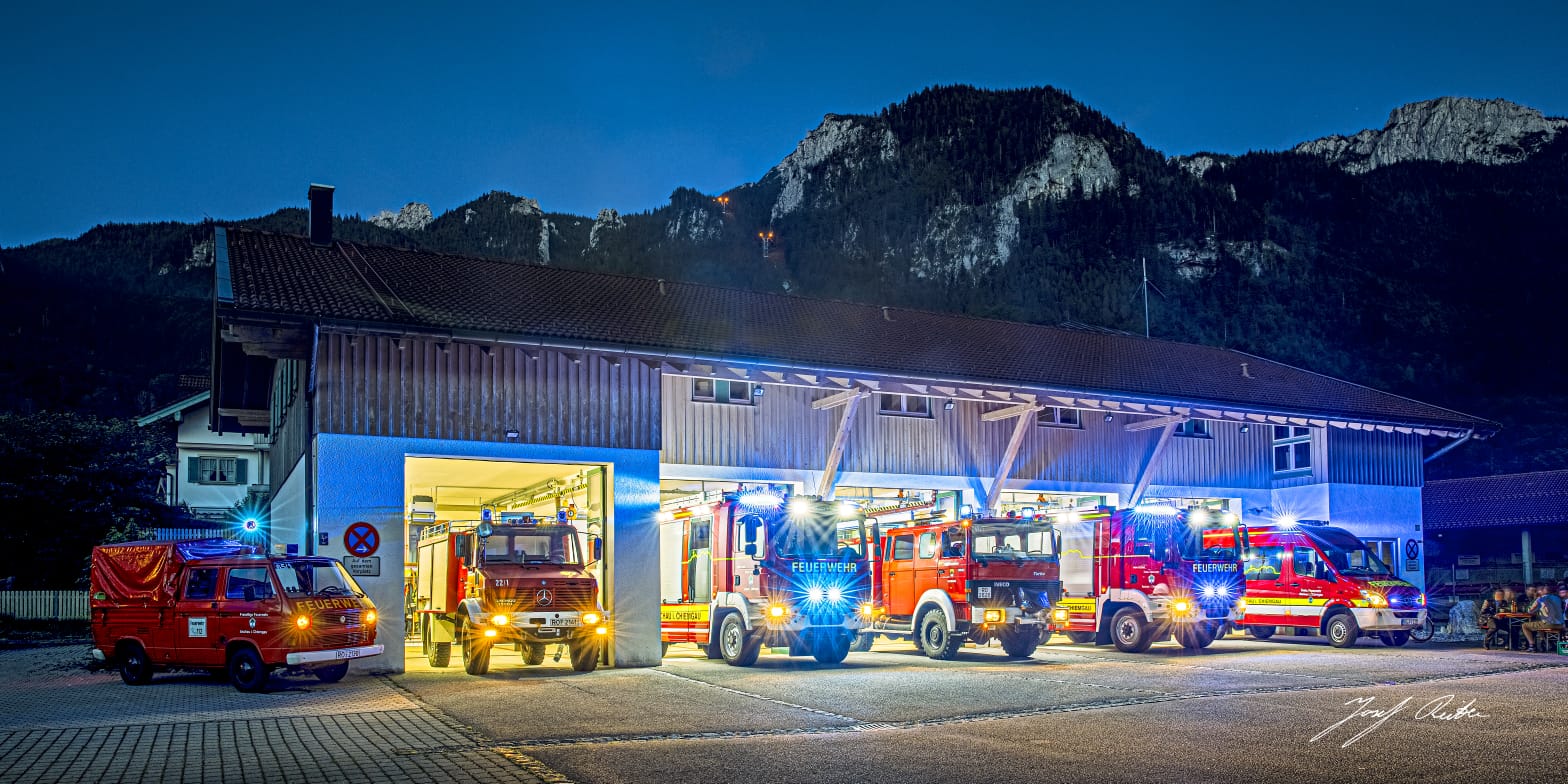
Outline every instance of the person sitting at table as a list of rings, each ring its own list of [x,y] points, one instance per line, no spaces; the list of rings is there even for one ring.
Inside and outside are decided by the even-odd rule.
[[[1507,628],[1506,619],[1498,619],[1494,616],[1499,612],[1504,612],[1504,588],[1498,587],[1492,593],[1491,597],[1484,600],[1481,604],[1478,611],[1480,629],[1484,629],[1483,648],[1489,650],[1493,647],[1494,639],[1502,632],[1502,645],[1507,645]]]
[[[1549,591],[1545,582],[1535,584],[1536,597],[1529,610],[1532,618],[1521,627],[1529,648],[1533,650],[1537,648],[1537,634],[1543,632],[1562,632],[1564,625],[1564,606],[1562,600],[1555,594]]]

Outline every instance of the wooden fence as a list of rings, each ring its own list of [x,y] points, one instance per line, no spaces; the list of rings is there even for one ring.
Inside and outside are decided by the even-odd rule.
[[[88,594],[84,591],[0,591],[0,615],[7,615],[19,620],[87,621],[90,617]]]

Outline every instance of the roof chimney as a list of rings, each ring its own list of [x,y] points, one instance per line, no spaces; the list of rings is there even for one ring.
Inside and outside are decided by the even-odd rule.
[[[332,244],[332,235],[333,199],[334,187],[329,185],[311,184],[308,191],[308,199],[310,204],[309,233],[311,244],[325,246]]]

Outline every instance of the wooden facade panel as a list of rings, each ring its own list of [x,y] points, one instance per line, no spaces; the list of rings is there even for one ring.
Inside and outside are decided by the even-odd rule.
[[[1417,487],[1423,484],[1424,469],[1421,436],[1410,434],[1330,428],[1326,432],[1326,481],[1337,483]]]
[[[831,391],[768,385],[765,394],[751,406],[692,401],[692,378],[671,376],[663,379],[663,463],[763,468],[821,470],[843,409],[812,410],[811,402],[831,395]],[[840,466],[846,472],[982,477],[993,475],[1004,452],[1015,421],[983,422],[980,415],[1001,405],[958,400],[951,411],[934,398],[931,418],[879,415],[875,393],[858,410]],[[1128,432],[1123,428],[1129,417],[1120,413],[1107,423],[1100,414],[1084,411],[1082,428],[1030,427],[1011,475],[1015,479],[1033,481],[1131,483],[1159,431]],[[1211,439],[1174,439],[1153,478],[1155,484],[1267,488],[1272,480],[1268,428],[1254,426],[1244,435],[1235,423],[1215,422]]]
[[[293,372],[293,382],[288,384],[286,388],[280,386],[288,376],[282,373],[275,373],[271,395],[276,396],[285,395],[289,398],[281,406],[281,419],[271,433],[271,447],[268,452],[268,476],[274,484],[283,482],[308,447],[311,435],[305,404],[308,384],[308,367],[306,362],[299,360],[280,360],[279,365],[289,364]]]
[[[656,450],[660,442],[660,372],[642,363],[597,355],[528,350],[510,346],[323,333],[318,350],[316,424],[318,432],[505,442],[508,428],[519,431],[518,442]]]

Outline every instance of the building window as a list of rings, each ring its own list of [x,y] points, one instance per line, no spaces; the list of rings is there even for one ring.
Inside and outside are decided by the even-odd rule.
[[[1077,409],[1053,407],[1047,407],[1040,410],[1037,414],[1037,423],[1041,426],[1067,428],[1082,428],[1081,412]]]
[[[879,396],[879,414],[892,416],[931,417],[930,398],[924,396],[900,394],[884,393]]]
[[[1394,539],[1365,539],[1364,542],[1367,547],[1383,564],[1388,566],[1391,572],[1397,573],[1398,560],[1396,555],[1398,540]]]
[[[1211,438],[1211,424],[1208,420],[1190,419],[1179,424],[1173,433],[1174,436],[1193,438]]]
[[[1285,474],[1310,470],[1311,466],[1311,436],[1309,427],[1291,426],[1273,426],[1274,474]]]
[[[752,382],[699,378],[694,380],[692,400],[697,401],[741,405],[753,405],[753,386]]]
[[[230,457],[191,457],[190,462],[190,481],[197,484],[242,484],[246,482],[246,460]]]

